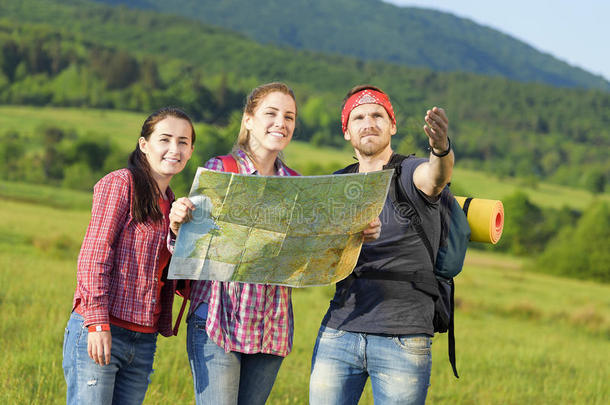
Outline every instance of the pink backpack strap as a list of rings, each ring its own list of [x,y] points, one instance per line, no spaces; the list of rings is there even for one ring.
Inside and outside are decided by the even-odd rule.
[[[294,170],[285,165],[284,166],[284,167],[291,176],[300,176],[300,174]]]
[[[236,161],[234,156],[229,154],[230,155],[226,155],[218,156],[218,158],[222,160],[224,172],[228,172],[239,173],[239,169]]]
[[[190,299],[191,287],[191,280],[185,280],[185,286],[179,290],[177,288],[176,293],[181,296],[182,296],[183,300],[180,310],[173,329],[173,335],[177,337],[179,328],[183,315],[185,311],[187,301]]]

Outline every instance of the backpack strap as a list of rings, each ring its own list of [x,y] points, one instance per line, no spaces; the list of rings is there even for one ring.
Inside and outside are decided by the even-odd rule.
[[[190,299],[191,287],[191,280],[178,280],[178,284],[175,292],[183,298],[182,304],[173,329],[172,332],[174,336],[177,336],[179,328],[183,315],[185,311],[187,301]],[[179,282],[184,281],[184,284]]]
[[[469,207],[470,204],[473,198],[471,197],[469,197],[465,199],[463,206],[463,211],[466,216],[468,215]]]
[[[291,175],[289,176],[300,176],[300,174],[294,170],[285,165],[284,166],[285,170]]]
[[[230,155],[226,155],[218,156],[218,157],[222,162],[224,171],[227,172],[239,173],[239,170],[236,159],[233,155],[229,154]]]
[[[459,378],[456,362],[455,345],[454,322],[454,292],[455,290],[454,283],[452,280],[451,284],[450,303],[451,310],[449,323],[448,330],[448,355],[450,363],[452,367],[453,372],[456,378]]]
[[[434,269],[435,259],[431,243],[424,230],[421,219],[413,203],[406,192],[404,186],[400,180],[400,174],[399,172],[394,181],[395,185],[395,196],[394,201],[398,204],[407,203],[407,209],[406,216],[422,241],[428,252],[431,262]]]

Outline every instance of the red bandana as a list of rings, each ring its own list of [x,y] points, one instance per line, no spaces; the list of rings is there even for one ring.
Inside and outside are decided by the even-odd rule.
[[[383,106],[387,112],[393,124],[396,125],[396,122],[393,108],[387,95],[384,93],[370,89],[366,89],[352,95],[346,102],[342,111],[341,117],[342,129],[343,133],[345,133],[347,129],[347,125],[350,113],[355,108],[363,104],[377,104]]]

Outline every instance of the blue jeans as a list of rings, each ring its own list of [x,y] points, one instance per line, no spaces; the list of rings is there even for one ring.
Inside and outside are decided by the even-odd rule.
[[[357,404],[359,400],[368,377],[371,378],[374,402],[378,404],[424,404],[430,380],[431,366],[431,338],[426,335],[408,335],[386,336],[364,333],[354,333],[321,326],[313,353],[309,392],[309,399],[311,405],[330,404]]]
[[[209,404],[220,405],[248,404],[249,405],[264,404],[270,393],[283,359],[281,356],[260,353],[254,354],[247,354],[236,352],[227,352],[210,339],[205,329],[206,320],[193,313],[188,319],[187,336],[187,350],[193,377],[196,402],[199,405],[205,405]]]
[[[67,404],[139,404],[143,402],[153,369],[153,363],[156,346],[157,333],[137,333],[111,324],[112,343],[110,364],[102,366],[97,364],[88,356],[87,349],[88,331],[84,324],[84,318],[77,313],[73,312],[65,330],[63,349],[63,361],[62,365],[67,386]]]

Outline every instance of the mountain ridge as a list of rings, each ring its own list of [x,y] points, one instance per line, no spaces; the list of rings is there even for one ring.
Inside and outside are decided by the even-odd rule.
[[[493,76],[500,76],[523,82],[538,82],[560,87],[573,87],[594,88],[610,91],[610,82],[604,78],[561,60],[503,32],[450,13],[417,7],[398,6],[377,0],[292,0],[289,7],[279,0],[176,0],[169,2],[162,0],[94,0],[101,3],[148,9],[180,15],[240,32],[261,43],[271,43],[301,49],[342,54],[365,60],[379,60],[415,67],[424,67],[440,72],[469,72]]]

